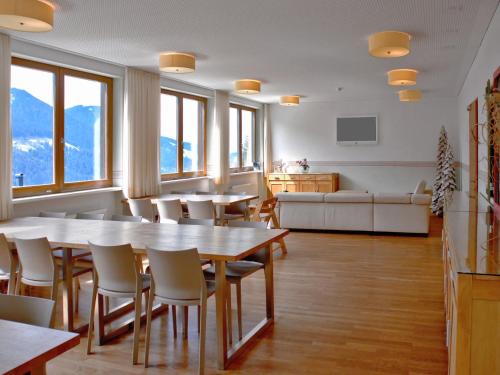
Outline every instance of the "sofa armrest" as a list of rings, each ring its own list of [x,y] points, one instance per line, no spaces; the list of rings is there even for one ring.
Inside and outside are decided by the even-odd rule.
[[[430,195],[426,194],[412,194],[411,197],[411,202],[412,204],[423,205],[430,205],[432,198]]]

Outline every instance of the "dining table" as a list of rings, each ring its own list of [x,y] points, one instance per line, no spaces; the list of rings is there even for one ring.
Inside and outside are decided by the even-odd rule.
[[[80,332],[87,330],[88,325],[74,326],[72,269],[73,265],[73,249],[82,249],[89,250],[89,241],[102,245],[113,245],[130,243],[135,253],[144,256],[148,246],[156,249],[173,250],[196,248],[201,258],[212,261],[215,268],[216,291],[215,296],[216,317],[217,357],[218,369],[224,369],[256,340],[261,333],[274,323],[274,286],[272,244],[286,237],[289,230],[279,229],[265,229],[230,227],[127,222],[28,217],[7,220],[0,223],[0,233],[4,233],[8,241],[12,244],[16,238],[33,238],[46,237],[52,246],[63,250],[63,316],[65,330]],[[261,249],[265,249],[265,261],[264,265],[266,309],[264,318],[241,339],[229,345],[226,304],[226,262],[241,260]],[[96,344],[101,345],[133,328],[133,319],[128,320],[106,331],[105,326],[121,318],[133,309],[133,302],[128,302],[108,311],[103,308],[104,302],[100,295],[96,310],[95,333]],[[158,305],[153,312],[157,315],[165,311],[166,306]]]
[[[45,366],[47,362],[79,344],[80,340],[79,334],[12,321],[4,320],[0,320],[0,374],[45,374]]]

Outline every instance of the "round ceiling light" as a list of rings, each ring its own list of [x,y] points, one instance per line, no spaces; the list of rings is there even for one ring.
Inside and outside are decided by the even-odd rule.
[[[260,92],[261,88],[261,83],[259,80],[249,79],[241,79],[243,80],[239,80],[234,83],[235,91],[241,94],[256,94]]]
[[[42,32],[51,31],[53,27],[54,8],[51,4],[44,1],[34,0],[2,0],[0,3],[0,27],[3,28],[19,31],[30,32]]]
[[[419,71],[412,69],[396,69],[388,72],[388,84],[395,86],[410,86],[416,84],[416,78]]]
[[[386,58],[391,58],[404,56],[410,53],[410,42],[411,36],[405,32],[395,31],[385,31],[372,34],[369,38],[369,54],[375,57]]]
[[[422,96],[422,92],[419,90],[402,90],[398,92],[399,96],[399,100],[402,102],[417,102],[421,100]]]
[[[287,106],[298,106],[300,102],[300,96],[294,95],[289,95],[287,96],[281,96],[280,99],[280,105]]]
[[[159,66],[160,70],[169,73],[190,73],[195,71],[195,56],[191,54],[186,53],[174,52],[167,52],[161,54],[159,60]]]

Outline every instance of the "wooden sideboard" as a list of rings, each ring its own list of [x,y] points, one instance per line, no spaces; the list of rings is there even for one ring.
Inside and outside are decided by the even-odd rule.
[[[326,193],[338,191],[339,181],[339,173],[333,173],[269,173],[267,182],[269,191],[274,195],[279,192],[321,192]]]
[[[478,211],[451,211],[461,205],[452,204],[445,214],[443,233],[444,286],[448,351],[450,375],[487,375],[500,374],[500,224],[490,213]]]

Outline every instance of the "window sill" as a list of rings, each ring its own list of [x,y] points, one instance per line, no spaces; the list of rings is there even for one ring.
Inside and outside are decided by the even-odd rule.
[[[238,172],[234,172],[230,173],[230,176],[240,176],[254,174],[262,174],[262,171],[258,171],[253,170],[255,171],[248,171]]]
[[[122,187],[108,187],[106,188],[102,188],[85,190],[68,192],[51,194],[35,196],[23,197],[13,199],[13,205],[42,201],[56,199],[76,197],[109,192],[115,192],[122,191]]]
[[[186,182],[193,181],[208,179],[212,179],[212,177],[208,176],[197,176],[195,177],[189,177],[173,179],[161,181],[161,185],[166,185],[180,183]]]

